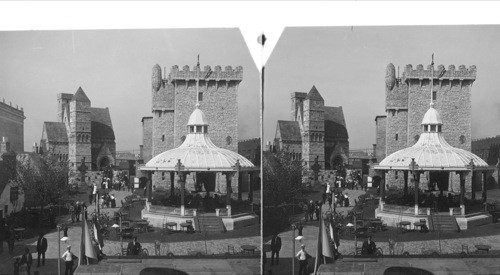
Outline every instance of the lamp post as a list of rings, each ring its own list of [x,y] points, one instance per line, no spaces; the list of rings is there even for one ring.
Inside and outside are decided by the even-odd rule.
[[[58,275],[62,274],[61,273],[61,258],[60,243],[61,239],[60,234],[61,228],[62,230],[62,225],[60,224],[57,225],[58,237]]]
[[[119,228],[120,241],[120,245],[121,249],[120,253],[123,257],[123,245],[122,228],[122,214],[119,212],[118,211],[119,217],[119,225],[117,224],[113,224],[112,227],[116,229],[117,228]]]
[[[295,274],[294,268],[295,266],[295,235],[296,225],[295,223],[291,225],[292,231],[292,251],[293,249],[292,258],[292,274]]]

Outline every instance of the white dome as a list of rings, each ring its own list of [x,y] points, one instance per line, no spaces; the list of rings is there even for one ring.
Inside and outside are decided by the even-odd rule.
[[[197,103],[196,108],[190,116],[188,122],[187,126],[200,125],[208,125],[208,123],[203,112],[198,108],[200,106]]]
[[[437,110],[433,108],[434,103],[430,103],[430,107],[428,111],[425,114],[422,121],[422,125],[426,124],[431,125],[442,125],[442,121],[439,114]]]
[[[248,170],[256,167],[249,160],[235,152],[226,149],[220,148],[213,144],[206,132],[189,132],[182,144],[177,148],[166,151],[152,158],[141,170],[175,171],[179,159],[185,170],[192,171],[234,171],[236,163],[239,162],[241,170]],[[190,116],[188,124],[190,126],[199,125],[208,125],[203,112],[199,109],[197,104],[196,108]]]
[[[447,143],[440,131],[434,132],[430,132],[427,130],[421,134],[416,144],[411,147],[406,148],[393,153],[382,160],[379,164],[374,167],[375,169],[404,170],[409,170],[409,166],[413,158],[418,165],[419,169],[424,170],[445,170],[449,171],[468,170],[472,159],[475,167],[488,167],[488,164],[482,159],[476,155],[468,151],[454,147]],[[438,112],[433,107],[432,102],[429,109],[424,116],[422,123],[424,125],[442,125],[442,121]]]

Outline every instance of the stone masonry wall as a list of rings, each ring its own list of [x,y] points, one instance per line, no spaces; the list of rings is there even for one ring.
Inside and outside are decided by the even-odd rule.
[[[238,152],[238,114],[237,91],[243,76],[242,67],[237,67],[233,70],[231,66],[226,66],[224,71],[220,66],[215,66],[213,71],[209,66],[205,66],[203,71],[194,66],[192,72],[188,65],[179,70],[177,66],[173,66],[168,77],[162,80],[162,86],[157,84],[158,68],[153,68],[153,139],[152,146],[153,156],[170,149],[180,146],[188,132],[187,123],[190,115],[194,111],[199,91],[202,95],[199,107],[204,113],[209,124],[208,133],[213,143],[219,147]],[[168,174],[164,177],[154,174],[153,179],[154,184],[169,186],[171,178]],[[237,176],[231,183],[236,186],[232,191],[237,191]],[[187,184],[191,183],[188,176]],[[165,135],[164,141],[162,141],[162,135]],[[160,94],[167,92],[167,96]],[[199,77],[199,84],[196,82]]]
[[[144,163],[146,163],[152,158],[152,154],[153,144],[152,146],[153,138],[153,118],[151,117],[144,117],[142,120],[142,129],[143,139],[142,143],[143,147],[142,152],[143,152],[142,157],[144,161]]]
[[[386,140],[386,156],[387,156],[399,150],[403,149],[407,147],[407,142],[408,112],[405,110],[390,110],[387,112],[387,116]],[[397,140],[395,139],[397,134]]]
[[[11,149],[18,153],[24,152],[24,120],[25,118],[23,109],[19,107],[14,107],[10,104],[6,104],[4,101],[0,101],[0,141],[2,137],[7,137],[11,145]]]
[[[375,121],[376,121],[376,150],[375,155],[376,153],[377,162],[379,162],[385,158],[386,156],[386,125],[387,117],[385,116],[378,116]]]
[[[70,115],[71,119],[70,124],[70,133],[68,138],[69,144],[69,162],[72,163],[75,170],[81,161],[85,156],[85,162],[89,170],[92,168],[91,161],[91,123],[89,107],[90,107],[90,103],[86,102],[72,101],[70,104]]]

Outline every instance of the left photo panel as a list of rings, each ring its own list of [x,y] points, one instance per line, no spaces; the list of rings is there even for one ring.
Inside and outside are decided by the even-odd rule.
[[[259,88],[259,74],[239,29],[220,29],[83,30],[65,31],[0,31],[0,274],[63,274],[113,273],[118,274],[261,274],[261,154]]]

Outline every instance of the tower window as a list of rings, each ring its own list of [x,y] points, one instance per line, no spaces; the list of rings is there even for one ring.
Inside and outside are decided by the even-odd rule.
[[[204,93],[200,92],[198,94],[198,101],[203,101],[203,94]]]
[[[162,135],[162,142],[166,141],[165,140],[165,135]]]
[[[165,172],[162,172],[162,180],[165,180]]]
[[[398,134],[395,134],[395,139],[397,142],[398,138]]]
[[[464,135],[461,135],[459,138],[460,143],[463,144],[465,143],[466,139]]]
[[[232,143],[232,139],[229,135],[228,137],[227,135],[226,140],[227,145],[230,145]]]
[[[160,110],[158,113],[158,117],[161,117],[162,116],[162,112]]]
[[[437,98],[437,93],[438,92],[434,91],[432,93],[432,100],[436,100]]]
[[[441,132],[442,130],[441,126],[442,127],[443,126],[439,125],[438,126],[438,132]]]
[[[430,125],[430,130],[431,132],[435,132],[436,130],[436,125]]]

